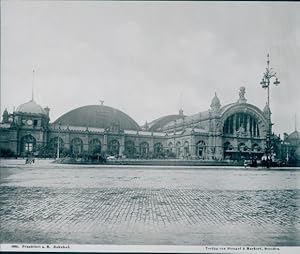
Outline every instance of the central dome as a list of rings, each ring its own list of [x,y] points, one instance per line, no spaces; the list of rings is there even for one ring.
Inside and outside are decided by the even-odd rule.
[[[121,111],[114,108],[102,105],[89,105],[87,106],[80,107],[66,113],[57,119],[53,124],[59,124],[73,126],[91,127],[100,128],[107,128],[111,127],[114,122],[119,125],[121,129],[128,130],[140,130],[139,125],[130,117],[126,114]]]

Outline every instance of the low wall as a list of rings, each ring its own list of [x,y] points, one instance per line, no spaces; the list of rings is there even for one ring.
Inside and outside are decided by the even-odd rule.
[[[244,166],[243,162],[239,162],[219,161],[215,161],[193,160],[155,160],[157,159],[149,160],[135,160],[123,159],[113,160],[100,163],[101,162],[95,162],[77,161],[74,159],[61,159],[57,161],[54,162],[56,163],[69,164],[95,164],[116,165],[144,165],[165,166]]]
[[[118,160],[114,161],[108,161],[107,164],[114,165],[147,165],[166,166],[243,166],[243,163],[234,162],[220,161],[213,161],[193,160]]]

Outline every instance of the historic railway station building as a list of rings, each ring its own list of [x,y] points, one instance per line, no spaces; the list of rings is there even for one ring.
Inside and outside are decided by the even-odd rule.
[[[51,123],[49,117],[49,107],[44,108],[32,100],[19,106],[14,112],[10,113],[5,110],[0,128],[0,148],[9,149],[17,155],[21,156],[32,153],[38,156],[54,157],[59,147],[61,156],[83,156],[99,154],[114,155],[129,158],[167,158],[213,160],[220,160],[227,159],[238,160],[255,156],[260,160],[265,150],[265,144],[267,125],[268,108],[260,109],[256,106],[247,102],[245,95],[245,88],[241,86],[238,98],[233,103],[222,106],[217,94],[212,98],[210,107],[206,111],[187,116],[180,110],[178,114],[163,116],[142,126],[138,125],[131,117],[117,109],[104,105],[91,105],[77,108],[66,113]]]

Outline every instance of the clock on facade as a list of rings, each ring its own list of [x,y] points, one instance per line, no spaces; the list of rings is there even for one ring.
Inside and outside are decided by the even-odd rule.
[[[30,125],[34,124],[33,123],[33,121],[31,120],[27,120],[27,124]]]

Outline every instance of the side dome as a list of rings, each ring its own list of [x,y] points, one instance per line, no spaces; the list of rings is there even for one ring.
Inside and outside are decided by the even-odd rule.
[[[139,125],[130,117],[126,114],[121,111],[114,108],[102,105],[90,105],[86,106],[80,107],[66,113],[57,119],[53,124],[59,124],[73,126],[89,127],[100,128],[107,128],[111,127],[113,123],[118,124],[121,129],[128,130],[140,130]]]
[[[38,104],[33,100],[30,101],[25,103],[17,107],[16,112],[31,114],[42,114],[46,115],[46,111]]]
[[[210,107],[215,110],[217,110],[221,108],[221,104],[219,99],[216,93],[215,94],[215,95],[212,100],[211,103]]]

